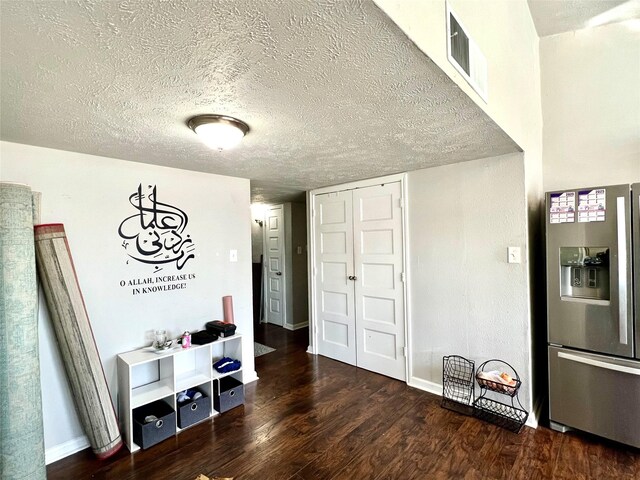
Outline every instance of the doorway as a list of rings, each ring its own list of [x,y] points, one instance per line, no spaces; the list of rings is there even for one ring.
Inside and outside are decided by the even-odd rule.
[[[288,301],[286,289],[286,285],[290,273],[285,269],[284,260],[285,255],[284,234],[284,205],[271,205],[266,207],[264,227],[264,240],[265,262],[264,267],[265,289],[265,322],[279,326],[283,326],[286,314],[284,302]]]
[[[305,202],[288,202],[280,204],[254,204],[251,208],[255,226],[252,225],[252,247],[254,254],[254,269],[258,268],[255,263],[261,258],[261,284],[257,289],[254,283],[254,302],[258,303],[259,309],[256,324],[267,323],[279,326],[289,330],[297,330],[308,326],[308,266],[307,251],[307,210]]]

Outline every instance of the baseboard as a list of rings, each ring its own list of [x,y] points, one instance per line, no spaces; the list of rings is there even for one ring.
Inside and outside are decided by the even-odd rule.
[[[291,324],[285,324],[284,327],[286,329],[292,331],[304,328],[308,326],[309,324],[309,322],[303,322],[305,323]]]
[[[528,419],[525,423],[525,425],[535,429],[537,429],[538,425],[539,425],[538,418],[535,411],[532,411],[529,415]]]
[[[438,396],[442,396],[442,385],[422,379],[415,377],[411,377],[407,383],[409,386],[438,395]]]
[[[307,351],[307,353],[312,354],[316,354],[314,347],[311,345],[309,345]]]
[[[45,454],[45,463],[48,465],[64,458],[87,448],[90,447],[87,437],[83,435],[58,445],[46,449]]]
[[[256,381],[260,379],[259,378],[256,371],[249,373],[248,372],[243,370],[244,375],[243,376],[243,382],[244,384],[248,384]]]

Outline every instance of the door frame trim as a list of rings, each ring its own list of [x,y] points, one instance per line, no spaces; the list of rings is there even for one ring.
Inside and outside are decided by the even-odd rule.
[[[307,244],[309,245],[308,266],[309,330],[309,346],[307,352],[317,356],[318,332],[318,324],[316,316],[316,297],[317,287],[315,279],[315,256],[316,252],[315,237],[314,207],[316,195],[356,189],[394,182],[400,182],[402,199],[402,238],[403,256],[402,261],[404,276],[404,304],[405,366],[405,383],[409,383],[412,366],[412,350],[410,341],[412,337],[411,326],[408,320],[411,316],[410,308],[409,283],[411,276],[409,270],[408,255],[409,251],[408,238],[408,204],[407,173],[402,173],[319,188],[307,192]]]

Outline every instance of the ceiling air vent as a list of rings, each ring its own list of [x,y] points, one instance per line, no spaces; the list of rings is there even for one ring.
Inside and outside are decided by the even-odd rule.
[[[486,59],[476,44],[469,36],[466,29],[461,24],[458,17],[452,12],[447,3],[447,55],[450,62],[480,96],[486,102],[488,101],[487,88],[487,64]]]

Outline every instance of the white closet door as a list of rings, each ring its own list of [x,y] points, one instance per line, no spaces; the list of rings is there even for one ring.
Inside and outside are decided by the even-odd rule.
[[[399,182],[353,190],[353,215],[355,280],[357,353],[357,366],[404,381],[406,377],[404,351],[405,343],[404,318],[403,245],[402,230],[401,186]]]
[[[334,193],[316,195],[314,203],[315,223],[316,272],[316,315],[318,331],[318,353],[343,362],[356,365],[354,294],[353,281],[347,277],[353,276],[353,243],[352,198],[351,190]]]
[[[284,265],[284,240],[283,217],[283,205],[279,205],[268,208],[265,218],[266,224],[265,232],[266,268],[266,322],[281,326],[284,324],[285,297],[284,286],[285,286]]]

